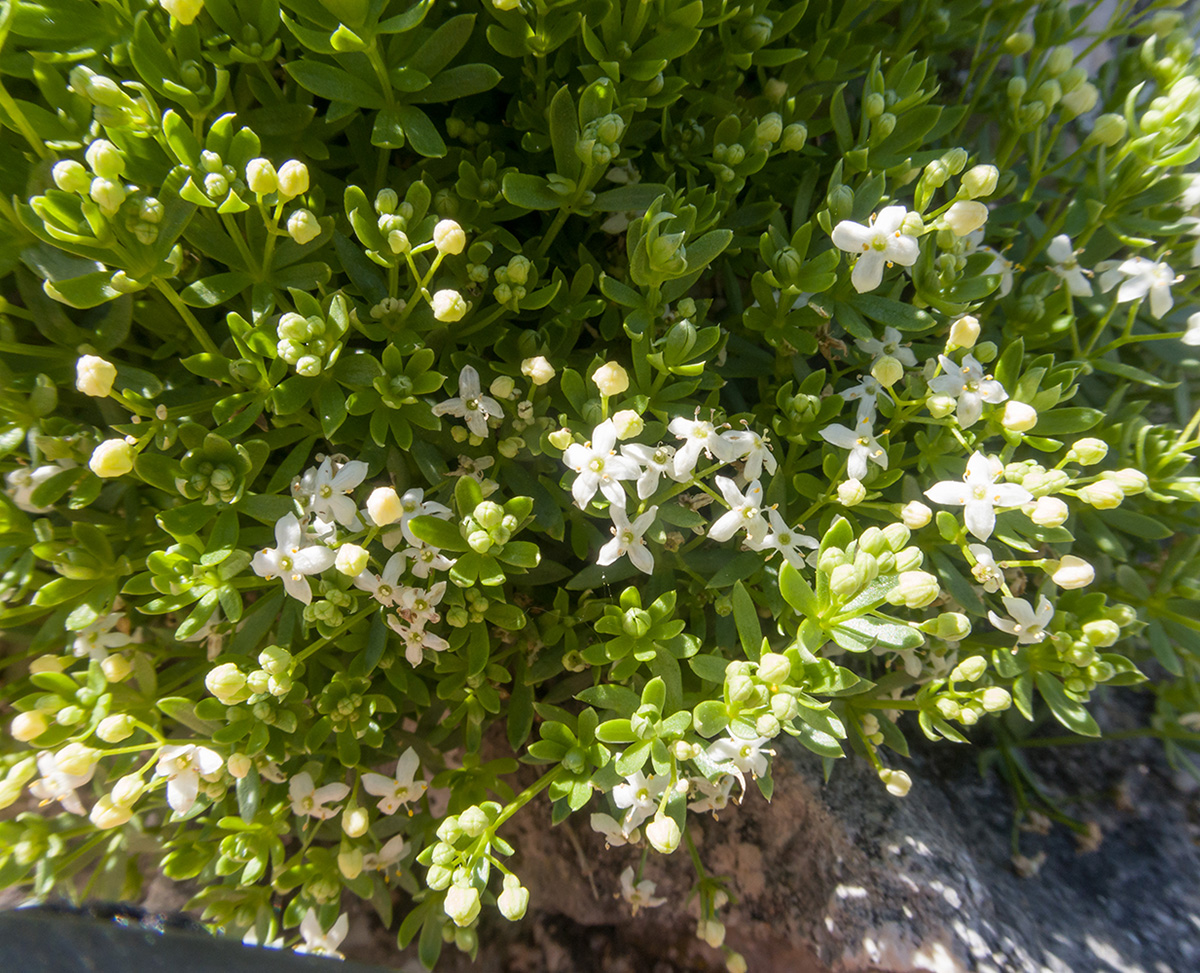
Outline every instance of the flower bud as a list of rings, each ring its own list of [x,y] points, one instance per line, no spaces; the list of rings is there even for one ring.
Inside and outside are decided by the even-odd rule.
[[[96,728],[96,736],[102,741],[108,743],[119,743],[131,736],[135,730],[134,719],[127,714],[113,714],[100,721]]]
[[[1001,419],[1001,423],[1006,430],[1013,432],[1024,432],[1030,430],[1038,423],[1038,413],[1032,406],[1016,400],[1010,399],[1006,402]]]
[[[756,138],[759,142],[772,144],[779,141],[783,132],[783,123],[781,115],[777,112],[772,112],[763,116],[758,122],[756,128]]]
[[[932,511],[930,507],[919,501],[909,501],[900,511],[902,524],[911,530],[918,530],[929,524],[932,517]]]
[[[436,830],[436,834],[439,839],[445,843],[453,845],[463,836],[463,832],[456,815],[449,815],[441,822]]]
[[[1063,110],[1073,116],[1083,115],[1093,110],[1099,99],[1099,91],[1091,82],[1086,82],[1062,96],[1061,103]]]
[[[335,567],[341,573],[353,578],[363,573],[367,568],[370,556],[368,551],[363,547],[353,544],[343,544],[338,548],[335,561]]]
[[[361,837],[368,830],[370,822],[368,809],[358,806],[348,806],[345,809],[342,816],[342,829],[347,836],[353,838]]]
[[[1006,93],[1009,100],[1018,103],[1022,100],[1027,91],[1028,84],[1024,77],[1017,76],[1009,79],[1006,86]]]
[[[871,375],[885,388],[890,388],[902,379],[904,374],[904,368],[900,361],[891,355],[884,355],[875,362],[871,369]]]
[[[360,847],[351,847],[344,850],[339,850],[337,858],[339,870],[345,879],[352,881],[362,873],[363,867],[363,853]]]
[[[1051,77],[1057,77],[1069,69],[1074,62],[1074,53],[1070,46],[1064,44],[1051,49],[1046,61],[1046,69]]]
[[[76,388],[88,396],[105,398],[110,392],[117,373],[116,367],[102,358],[91,355],[83,355],[76,362]]]
[[[120,654],[114,654],[106,657],[101,663],[101,670],[106,680],[111,683],[119,683],[129,676],[132,670],[132,665],[126,657]]]
[[[1069,450],[1066,458],[1068,462],[1076,462],[1086,466],[1094,465],[1102,462],[1108,452],[1108,446],[1101,440],[1089,437],[1076,441]]]
[[[853,597],[862,585],[863,580],[853,564],[841,564],[836,567],[830,575],[830,589],[839,599],[846,601]]]
[[[292,654],[286,649],[276,645],[269,645],[260,652],[257,658],[259,666],[270,675],[278,675],[285,674],[290,671],[294,661]]]
[[[226,706],[234,705],[243,701],[248,698],[250,694],[246,687],[246,677],[240,670],[236,663],[230,662],[218,666],[209,671],[205,679],[205,684],[209,691]]]
[[[403,506],[399,497],[394,489],[390,487],[378,487],[370,494],[366,505],[368,514],[377,526],[386,526],[400,519],[404,512]]]
[[[114,438],[102,442],[94,448],[89,461],[89,467],[96,476],[103,478],[113,478],[125,475],[133,469],[134,454],[131,446],[122,438]]]
[[[1085,640],[1094,647],[1101,648],[1113,645],[1120,637],[1120,628],[1115,621],[1107,619],[1099,619],[1084,623],[1082,627],[1082,634]]]
[[[535,386],[545,385],[555,377],[555,369],[543,355],[523,360],[521,364],[521,373],[529,378]]]
[[[116,214],[125,200],[127,193],[123,184],[100,177],[91,180],[89,194],[92,200],[97,204],[104,215],[110,217]]]
[[[182,24],[187,25],[191,24],[199,14],[204,5],[204,0],[159,0],[160,6],[169,14]]]
[[[64,160],[55,164],[52,171],[52,177],[57,187],[65,192],[82,194],[88,190],[91,184],[92,178],[82,164],[73,160]]]
[[[950,681],[977,682],[987,670],[987,659],[979,654],[968,658],[959,663],[949,675]]]
[[[999,174],[998,169],[993,165],[982,164],[971,167],[961,178],[961,184],[970,199],[974,199],[991,195],[996,190]]]
[[[434,294],[431,303],[434,316],[440,322],[454,322],[462,319],[469,309],[469,305],[458,291],[451,289],[441,289]]]
[[[795,697],[789,693],[780,692],[771,696],[770,705],[772,714],[779,723],[786,723],[795,719],[799,712],[799,705]]]
[[[460,224],[453,220],[446,219],[438,222],[434,229],[432,238],[435,246],[439,253],[454,255],[462,253],[466,244],[466,235]]]
[[[1148,486],[1148,477],[1139,470],[1131,468],[1126,468],[1116,471],[1107,471],[1101,474],[1103,480],[1117,484],[1125,495],[1132,495],[1143,492]]]
[[[987,221],[989,213],[986,205],[973,200],[956,200],[942,218],[944,222],[953,232],[957,237],[964,237],[982,227]]]
[[[1006,37],[1003,45],[1006,52],[1013,56],[1019,56],[1028,52],[1032,47],[1035,39],[1033,35],[1027,32],[1017,32],[1011,34]]]
[[[1107,480],[1101,480],[1085,486],[1078,491],[1079,498],[1099,510],[1111,509],[1119,507],[1124,498],[1124,491],[1117,483]]]
[[[306,209],[298,209],[291,214],[287,222],[287,230],[290,237],[298,244],[302,246],[311,242],[319,236],[322,232],[320,224],[316,216],[310,211]]]
[[[243,779],[253,767],[253,761],[248,755],[238,752],[231,754],[227,761],[227,768],[230,774],[236,779]]]
[[[302,195],[308,191],[310,184],[308,169],[305,164],[297,160],[288,160],[278,171],[276,179],[278,192],[281,197],[288,199]]]
[[[757,675],[763,682],[773,685],[784,683],[790,678],[791,670],[791,662],[785,655],[777,653],[766,653],[760,659],[758,664]]]
[[[797,122],[788,125],[784,128],[779,147],[783,151],[793,152],[801,150],[805,145],[808,133],[806,126]]]
[[[619,363],[609,362],[597,368],[591,377],[603,396],[608,397],[618,395],[626,391],[629,386],[629,380],[627,372]]]
[[[978,319],[971,315],[963,315],[954,321],[951,326],[948,342],[948,351],[957,348],[969,349],[973,348],[980,334],[980,325]]]
[[[910,790],[912,782],[908,774],[902,771],[884,768],[879,770],[879,777],[890,794],[897,797],[905,797]]]
[[[679,826],[671,817],[659,812],[651,823],[645,827],[645,833],[648,841],[655,850],[662,854],[672,854],[677,848],[681,839],[681,832]]]
[[[619,410],[612,417],[618,440],[623,441],[637,437],[644,431],[644,421],[640,415],[633,410]]]
[[[109,796],[102,796],[89,812],[89,818],[95,826],[101,830],[107,830],[122,826],[132,818],[132,812],[130,808],[116,805]]]
[[[511,397],[515,387],[514,381],[510,376],[504,375],[500,375],[493,380],[489,387],[489,393],[499,399],[507,399]]]
[[[961,641],[971,634],[972,627],[970,621],[966,616],[960,613],[949,612],[938,615],[931,630],[927,628],[928,622],[922,625],[922,630],[930,633],[941,639],[951,642]]]
[[[529,891],[521,886],[516,876],[510,873],[504,877],[503,890],[497,898],[497,906],[501,914],[509,921],[518,921],[524,917],[529,903]]]
[[[1092,130],[1088,137],[1086,142],[1092,142],[1109,147],[1113,146],[1125,138],[1127,131],[1127,122],[1123,115],[1115,113],[1106,113],[1099,116],[1094,122]]]
[[[411,243],[406,233],[398,229],[389,231],[387,238],[389,248],[393,254],[400,255],[407,253],[411,250]]]
[[[943,418],[954,412],[957,407],[957,400],[951,396],[938,394],[931,396],[926,400],[926,405],[931,415],[935,418]]]
[[[426,876],[425,883],[431,890],[440,891],[445,889],[450,885],[453,873],[448,867],[436,864],[429,867]]]
[[[1029,515],[1031,520],[1037,525],[1047,527],[1059,527],[1069,518],[1069,509],[1066,503],[1057,497],[1043,496],[1038,498]]]
[[[78,776],[85,776],[94,766],[101,755],[100,751],[78,743],[71,743],[59,750],[55,755],[55,761],[58,769],[68,774]]]
[[[701,919],[697,926],[697,937],[714,949],[718,949],[723,945],[726,931],[724,924],[717,919]]]
[[[1001,687],[992,686],[987,688],[981,696],[980,701],[985,710],[989,712],[998,712],[1008,709],[1011,704],[1011,696],[1008,691]]]
[[[1059,561],[1051,576],[1052,581],[1060,587],[1070,589],[1084,587],[1091,583],[1095,577],[1094,567],[1086,561],[1074,555],[1067,555]]]
[[[475,838],[485,833],[490,825],[490,821],[485,811],[477,806],[472,806],[463,811],[459,816],[459,826],[468,837]]]
[[[555,448],[560,450],[564,450],[572,443],[574,438],[572,433],[569,429],[561,428],[550,433],[547,438],[550,444]]]
[[[726,961],[726,965],[727,973],[747,973],[748,969],[747,962],[742,954],[735,951],[728,954]]]
[[[146,785],[139,774],[129,774],[120,778],[114,786],[111,796],[111,800],[114,805],[127,808],[132,806],[146,790]]]
[[[940,594],[938,580],[934,575],[918,570],[902,571],[898,577],[898,584],[886,595],[888,603],[896,606],[901,605],[911,608],[923,608],[932,603]]]
[[[48,725],[45,717],[41,712],[32,711],[18,714],[11,723],[10,731],[13,738],[21,742],[27,742],[35,738],[45,731]]]
[[[451,887],[447,893],[444,903],[444,910],[447,916],[452,919],[457,926],[462,927],[470,925],[480,913],[480,898],[479,891],[473,887],[464,887],[456,885]]]
[[[122,154],[114,144],[104,139],[97,139],[90,144],[86,152],[85,157],[94,174],[104,179],[112,180],[119,179],[124,172],[125,164]]]
[[[845,507],[852,507],[862,502],[866,497],[866,489],[859,479],[851,478],[839,484],[837,490],[838,502]]]
[[[250,190],[256,194],[263,195],[275,192],[278,187],[277,173],[273,164],[266,158],[256,158],[247,163],[245,171],[245,179]]]

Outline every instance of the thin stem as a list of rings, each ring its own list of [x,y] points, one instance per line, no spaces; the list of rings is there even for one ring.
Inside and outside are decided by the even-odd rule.
[[[161,279],[156,278],[154,282],[157,288],[177,311],[188,328],[204,350],[212,354],[219,354],[219,348],[205,331],[191,311],[171,286]]]

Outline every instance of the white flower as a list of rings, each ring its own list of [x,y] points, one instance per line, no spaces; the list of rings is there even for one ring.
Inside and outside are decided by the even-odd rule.
[[[417,546],[407,548],[398,553],[404,558],[404,563],[412,561],[410,569],[415,577],[422,579],[428,579],[432,571],[447,571],[455,565],[456,559],[447,558],[438,548],[421,543]]]
[[[440,615],[433,609],[440,603],[446,588],[446,581],[435,583],[429,590],[418,588],[403,588],[397,602],[401,615],[410,622],[422,625],[438,622]]]
[[[165,746],[159,752],[154,776],[167,778],[167,800],[170,807],[179,814],[185,814],[193,806],[198,795],[200,777],[216,779],[224,769],[225,761],[218,753],[205,747],[187,744]]]
[[[975,252],[980,252],[988,254],[992,257],[992,261],[984,271],[984,275],[998,275],[1002,279],[997,293],[1003,297],[1011,292],[1014,280],[1014,264],[991,246],[983,245],[984,231],[980,229],[969,234],[963,238],[964,247],[963,256],[968,256]]]
[[[858,401],[856,421],[861,421],[864,417],[868,418],[873,422],[875,417],[876,403],[877,396],[882,392],[882,385],[871,375],[863,375],[860,383],[847,389],[839,394],[844,401]]]
[[[613,817],[605,813],[597,813],[590,814],[590,824],[593,830],[603,835],[605,839],[606,848],[623,846],[628,843],[635,843],[641,838],[637,828],[627,834]]]
[[[914,353],[911,349],[902,345],[903,335],[895,327],[885,327],[883,338],[879,339],[870,338],[857,340],[856,344],[865,353],[872,356],[872,365],[885,357],[895,358],[907,367],[916,367],[917,361]]]
[[[1011,635],[1016,635],[1019,643],[1025,644],[1042,642],[1046,637],[1045,627],[1053,617],[1054,611],[1053,607],[1045,595],[1040,595],[1036,612],[1027,600],[1017,598],[1003,597],[1002,601],[1012,620],[1002,618],[989,610],[988,619],[997,628]]]
[[[410,625],[397,616],[388,615],[386,622],[401,637],[405,644],[405,653],[407,661],[415,667],[423,661],[425,650],[440,652],[449,648],[449,643],[444,639],[431,632],[426,632],[423,625]]]
[[[478,372],[469,364],[461,370],[458,383],[458,396],[436,405],[432,409],[433,414],[438,416],[447,415],[464,418],[469,429],[475,436],[484,437],[488,434],[488,418],[503,418],[503,409],[496,400],[488,396],[482,395]]]
[[[616,807],[627,810],[622,822],[622,831],[627,837],[656,811],[658,802],[668,783],[666,776],[657,776],[645,777],[640,770],[625,779],[624,783],[616,785],[611,792]]]
[[[407,846],[403,835],[398,834],[389,839],[377,852],[370,852],[363,855],[363,870],[384,870],[398,863],[404,855]]]
[[[631,905],[634,916],[640,908],[650,908],[657,907],[666,902],[666,898],[654,896],[656,883],[648,879],[644,879],[635,885],[633,881],[634,873],[632,866],[625,868],[620,877],[621,893],[622,898]]]
[[[748,540],[746,545],[756,550],[765,550],[770,549],[779,551],[788,562],[798,569],[806,563],[805,556],[800,549],[804,548],[816,550],[820,543],[813,538],[788,527],[780,514],[773,506],[766,512],[771,532],[758,543],[753,544]]]
[[[76,633],[72,648],[75,656],[80,657],[87,655],[98,661],[103,661],[109,649],[119,648],[132,643],[133,639],[123,632],[113,631],[114,627],[124,616],[117,611],[103,616]]]
[[[360,530],[362,525],[357,513],[356,503],[348,496],[364,479],[368,471],[368,465],[361,461],[350,461],[343,464],[335,471],[332,458],[327,457],[319,467],[308,470],[293,487],[293,496],[318,519],[325,521],[333,520],[350,530]]]
[[[37,767],[42,776],[30,785],[30,793],[45,803],[56,800],[69,812],[81,816],[86,812],[75,790],[91,780],[95,772],[95,762],[87,767],[84,773],[71,773],[59,766],[57,754],[47,751],[42,751],[37,754]]]
[[[74,465],[64,463],[64,465],[48,464],[31,469],[27,467],[21,467],[8,473],[5,478],[6,488],[11,500],[19,509],[31,513],[41,513],[54,509],[50,506],[36,506],[31,501],[31,495],[39,485],[64,469]]]
[[[861,416],[857,423],[856,429],[852,430],[840,424],[831,424],[820,431],[820,435],[834,447],[850,450],[847,465],[848,476],[852,479],[861,481],[867,474],[867,463],[869,459],[885,470],[889,467],[887,452],[880,446],[873,433],[873,418],[869,416]]]
[[[777,468],[777,461],[770,449],[766,438],[750,429],[725,431],[719,437],[731,446],[730,460],[745,459],[743,475],[747,481],[760,479],[764,466],[768,473],[773,475]]]
[[[273,549],[265,548],[255,554],[251,562],[252,569],[261,577],[268,579],[277,576],[281,577],[288,594],[306,604],[310,604],[312,600],[311,586],[304,576],[318,574],[332,566],[337,558],[335,552],[323,546],[316,545],[303,547],[303,531],[295,514],[287,514],[276,523],[275,532],[277,547]]]
[[[366,570],[354,578],[354,585],[361,590],[367,591],[384,606],[394,606],[404,587],[397,582],[405,563],[405,557],[401,554],[393,554],[386,563],[382,573],[377,575]]]
[[[307,772],[303,772],[289,779],[289,796],[294,814],[324,820],[331,819],[339,813],[340,808],[324,806],[331,801],[340,801],[350,793],[350,788],[344,783],[331,783],[316,789],[311,775]]]
[[[989,548],[982,544],[971,544],[968,549],[977,562],[972,569],[973,576],[984,588],[989,593],[997,591],[1003,582],[1003,576],[995,561],[992,553]]]
[[[300,924],[300,932],[304,941],[302,945],[295,947],[294,952],[299,953],[333,957],[339,959],[345,958],[338,948],[348,933],[349,925],[348,915],[340,914],[328,931],[323,929],[314,909],[310,907],[306,912]]]
[[[1181,339],[1182,343],[1189,346],[1195,346],[1200,345],[1200,311],[1189,316],[1187,323],[1187,328],[1185,333]]]
[[[727,477],[717,476],[715,481],[730,509],[713,523],[708,534],[709,538],[719,541],[728,541],[738,529],[745,529],[749,544],[760,544],[770,528],[763,514],[763,491],[759,480],[752,480],[747,486],[744,493],[738,490],[733,480]]]
[[[91,355],[83,355],[76,362],[76,389],[89,396],[102,398],[108,396],[111,391],[117,372],[116,367],[102,358]]]
[[[686,442],[676,450],[674,461],[674,478],[681,482],[689,478],[693,472],[701,454],[726,462],[730,459],[729,451],[730,445],[717,434],[711,422],[677,417],[671,421],[668,427],[669,431]]]
[[[1009,396],[1000,383],[989,377],[985,377],[982,365],[971,355],[966,354],[960,366],[945,355],[939,355],[939,362],[945,374],[930,380],[929,387],[933,393],[957,398],[956,414],[960,428],[969,428],[981,417],[984,403],[997,404],[1005,401]]]
[[[763,749],[763,745],[769,742],[769,738],[763,737],[746,740],[729,737],[714,742],[706,749],[706,756],[709,760],[737,778],[744,793],[745,789],[744,774],[749,773],[755,778],[765,776],[768,770],[768,755],[774,755],[774,751]]]
[[[1092,287],[1084,271],[1076,261],[1076,255],[1068,235],[1060,234],[1053,238],[1047,248],[1047,254],[1053,262],[1049,268],[1065,283],[1070,294],[1077,297],[1087,297],[1093,295]]]
[[[663,473],[674,480],[674,464],[675,448],[668,445],[660,444],[654,447],[635,443],[620,446],[622,455],[631,459],[644,468],[637,480],[637,491],[639,499],[647,499],[657,491],[660,477]]]
[[[1003,468],[998,460],[992,461],[982,452],[976,451],[968,461],[963,481],[941,481],[925,491],[925,495],[934,502],[945,506],[964,506],[964,522],[969,532],[981,541],[986,541],[995,529],[995,507],[1009,508],[1020,506],[1033,500],[1032,493],[1018,484],[996,482],[1003,474]]]
[[[689,810],[699,813],[712,812],[716,817],[716,812],[723,810],[727,806],[734,781],[734,777],[729,774],[722,774],[716,782],[711,782],[705,777],[696,777],[690,779],[693,788],[702,795],[696,800],[689,802],[687,806]]]
[[[1141,257],[1132,257],[1105,271],[1101,276],[1099,284],[1102,292],[1108,292],[1117,282],[1121,281],[1116,298],[1118,304],[1142,298],[1148,294],[1151,315],[1157,319],[1161,318],[1174,306],[1170,287],[1182,280],[1167,263],[1154,261]]]
[[[642,471],[636,462],[626,456],[619,456],[614,449],[617,439],[616,429],[610,418],[594,428],[590,442],[585,444],[571,443],[563,453],[563,462],[578,473],[572,485],[572,495],[579,508],[584,509],[598,490],[616,507],[624,508],[626,501],[625,493],[618,481],[637,479]]]
[[[905,207],[897,205],[884,208],[869,226],[842,220],[833,229],[831,236],[834,245],[843,251],[859,254],[851,275],[851,282],[859,294],[873,290],[881,283],[885,264],[897,263],[903,266],[913,266],[919,255],[919,246],[916,238],[903,233],[901,227],[907,214]]]
[[[411,747],[403,752],[397,761],[394,778],[375,773],[364,774],[362,778],[363,787],[369,794],[381,798],[376,804],[381,813],[388,815],[394,814],[400,807],[418,799],[426,792],[427,786],[424,780],[417,780],[416,775],[419,768],[419,758]]]
[[[647,574],[652,574],[654,566],[653,558],[645,545],[643,535],[652,523],[658,509],[657,505],[652,507],[638,517],[631,523],[628,519],[624,508],[614,505],[609,508],[614,525],[612,529],[613,539],[609,541],[600,549],[597,559],[597,564],[603,566],[611,564],[624,555],[628,555],[631,562],[637,569]]]

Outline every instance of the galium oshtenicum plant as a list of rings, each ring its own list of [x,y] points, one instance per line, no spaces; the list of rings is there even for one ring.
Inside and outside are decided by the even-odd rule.
[[[687,843],[698,871],[699,936],[744,970],[719,916],[727,895],[691,842],[688,823],[771,787],[772,760],[785,733],[832,764],[853,752],[903,798],[908,737],[966,743],[982,722],[1010,749],[1048,718],[1085,737],[1102,733],[1087,705],[1105,687],[1141,684],[1170,759],[1195,772],[1200,734],[1200,483],[1189,469],[1200,420],[1192,394],[1200,318],[1191,297],[1200,260],[1200,89],[1191,22],[1169,2],[1119,3],[1110,22],[1082,3],[897,3],[507,0],[456,8],[423,0],[44,0],[0,12],[0,241],[0,455],[5,477],[0,558],[9,737],[0,760],[0,798],[21,811],[0,825],[0,883],[30,895],[134,896],[146,867],[202,888],[191,904],[223,932],[337,957],[355,895],[391,921],[431,967],[445,941],[473,954],[484,909],[518,920],[529,904],[502,827],[513,814],[586,815],[625,868],[618,889],[633,909],[667,906],[641,867]]]

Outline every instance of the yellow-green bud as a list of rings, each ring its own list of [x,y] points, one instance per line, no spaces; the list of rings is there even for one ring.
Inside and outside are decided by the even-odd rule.
[[[933,575],[920,570],[901,571],[896,586],[887,593],[887,601],[893,605],[904,605],[910,608],[923,608],[932,603],[939,596],[940,592],[937,578]]]
[[[65,192],[81,194],[87,191],[90,187],[92,178],[82,164],[73,160],[65,160],[56,163],[52,170],[52,177],[57,187]]]
[[[962,176],[961,184],[969,198],[974,199],[991,195],[996,190],[999,173],[996,166],[988,164],[979,164],[971,168]]]
[[[779,148],[784,151],[800,151],[804,146],[807,139],[807,128],[801,123],[791,123],[784,128]]]
[[[106,657],[101,663],[101,670],[106,680],[111,683],[120,683],[132,673],[132,663],[122,654],[113,654]]]
[[[76,361],[76,389],[91,397],[107,397],[111,391],[117,372],[116,367],[102,358],[91,355],[83,355]]]
[[[473,887],[464,887],[456,885],[451,887],[447,893],[444,903],[444,910],[447,916],[452,919],[457,926],[462,927],[470,925],[480,913],[480,900],[479,891]]]
[[[1011,697],[1008,691],[1001,687],[993,686],[985,689],[979,701],[987,712],[998,712],[1008,709],[1011,704]]]
[[[1107,480],[1101,480],[1081,488],[1078,493],[1080,499],[1097,509],[1104,510],[1119,507],[1124,498],[1124,491],[1117,483]]]
[[[529,378],[535,386],[540,386],[548,383],[555,376],[555,369],[543,355],[526,359],[521,364],[521,373]]]
[[[950,674],[951,681],[974,682],[978,681],[987,670],[987,661],[982,655],[975,655],[968,658],[959,663]]]
[[[298,209],[291,214],[287,222],[287,231],[290,237],[298,244],[302,246],[311,242],[321,234],[321,226],[316,216],[310,211],[306,209]]]
[[[1031,520],[1037,525],[1047,527],[1057,527],[1065,523],[1069,516],[1069,509],[1066,503],[1057,497],[1043,496],[1038,498],[1029,515]]]
[[[871,369],[871,374],[883,388],[890,388],[902,379],[904,374],[904,368],[900,361],[891,355],[884,355],[877,360]]]
[[[903,525],[912,530],[917,530],[929,524],[932,517],[932,509],[920,501],[910,501],[902,507],[900,514]]]
[[[573,441],[573,434],[569,429],[561,428],[549,434],[547,438],[551,445],[555,448],[561,450],[565,450]]]
[[[336,569],[341,573],[353,578],[363,573],[367,568],[370,556],[368,551],[363,547],[353,544],[343,544],[338,548],[335,563]]]
[[[245,675],[241,672],[236,663],[230,662],[218,666],[209,671],[205,679],[206,688],[226,706],[234,705],[243,701],[249,697],[250,693],[247,689],[247,681]]]
[[[964,237],[980,228],[986,223],[989,213],[987,206],[974,200],[956,200],[942,218],[947,227],[958,237]]]
[[[617,362],[608,362],[597,369],[591,377],[603,396],[610,397],[623,393],[629,388],[628,372]]]
[[[289,160],[277,171],[277,190],[281,197],[288,199],[302,195],[308,191],[310,183],[308,170],[305,164],[297,160]]]
[[[431,301],[434,317],[440,322],[454,322],[462,319],[466,314],[470,306],[456,289],[442,289],[435,293]]]
[[[1099,99],[1099,90],[1089,82],[1085,83],[1063,95],[1061,102],[1064,111],[1068,112],[1073,116],[1084,115],[1091,111],[1096,105]]]
[[[342,815],[342,829],[347,836],[353,838],[361,837],[368,829],[370,822],[368,809],[358,806],[347,806]]]
[[[275,192],[278,187],[278,180],[276,170],[270,160],[263,158],[256,158],[247,163],[245,171],[246,182],[249,189],[256,194],[265,195]]]
[[[93,451],[89,460],[89,467],[96,476],[103,478],[116,478],[132,471],[134,455],[132,448],[124,439],[113,438],[100,443]]]
[[[954,412],[957,407],[957,400],[951,396],[939,394],[928,397],[926,401],[926,405],[931,415],[935,418],[942,418],[947,416]]]
[[[438,222],[434,229],[432,238],[436,249],[441,253],[452,255],[460,254],[465,249],[466,241],[465,230],[454,220],[446,219]]]
[[[759,659],[757,674],[760,679],[771,685],[777,685],[785,682],[790,678],[791,670],[791,662],[786,656],[778,653],[766,653]]]
[[[633,410],[620,410],[613,415],[612,419],[618,440],[623,441],[637,437],[644,431],[644,421],[640,415]]]
[[[1101,115],[1096,119],[1087,141],[1110,147],[1115,145],[1127,135],[1127,122],[1123,115],[1115,113],[1107,113]]]
[[[1084,623],[1082,630],[1083,637],[1091,645],[1098,648],[1112,646],[1120,637],[1120,628],[1114,621],[1107,619],[1099,619]]]
[[[839,484],[837,490],[838,502],[845,507],[852,507],[862,502],[866,497],[866,489],[859,479],[851,478]]]
[[[1094,465],[1102,462],[1108,452],[1108,446],[1101,440],[1094,438],[1085,438],[1075,442],[1068,452],[1066,458],[1068,462],[1076,462],[1086,466]]]
[[[661,854],[671,854],[677,849],[681,839],[681,832],[677,823],[670,817],[659,812],[651,823],[645,827],[645,835],[651,846]]]
[[[11,723],[10,730],[13,738],[21,742],[27,742],[42,734],[47,728],[48,724],[44,715],[37,711],[32,711],[18,714]]]
[[[905,797],[911,788],[912,782],[908,774],[902,771],[884,768],[879,770],[879,777],[889,794],[898,797]]]
[[[85,776],[96,763],[101,754],[99,751],[78,743],[71,743],[62,748],[55,754],[56,764],[59,769],[68,774],[78,776]]]
[[[1011,399],[1006,402],[1002,415],[1001,422],[1004,428],[1012,432],[1024,432],[1033,428],[1038,423],[1038,413],[1033,407],[1025,403]]]
[[[230,774],[236,779],[241,779],[245,777],[253,767],[253,761],[248,755],[239,752],[235,752],[228,757],[227,766]]]
[[[475,838],[483,834],[490,825],[490,821],[485,811],[477,806],[472,806],[463,811],[459,816],[459,826],[468,837]]]
[[[1147,476],[1139,470],[1131,468],[1125,468],[1117,471],[1107,471],[1101,474],[1103,480],[1117,484],[1126,495],[1132,495],[1140,493],[1147,489],[1149,482]]]
[[[102,796],[93,807],[89,813],[89,818],[96,827],[101,830],[109,830],[124,825],[132,818],[132,809],[115,804],[109,796]]]
[[[114,805],[127,808],[132,806],[144,792],[147,786],[139,774],[130,774],[122,777],[117,781],[113,788],[111,799]]]
[[[363,853],[360,847],[350,847],[339,851],[337,858],[339,870],[348,881],[354,881],[363,871]]]
[[[96,728],[96,735],[101,741],[114,744],[121,742],[131,736],[135,729],[134,719],[126,714],[113,714],[100,721]]]
[[[509,921],[518,921],[524,917],[529,903],[529,891],[521,886],[518,878],[510,873],[504,877],[503,889],[497,899],[497,906],[501,914]]]
[[[1062,74],[1070,68],[1074,62],[1074,53],[1070,46],[1064,44],[1056,47],[1051,50],[1046,62],[1046,68],[1051,77],[1056,77]]]
[[[1017,32],[1009,35],[1004,42],[1004,48],[1007,53],[1013,56],[1019,56],[1026,53],[1032,48],[1034,41],[1034,36],[1026,32]]]

